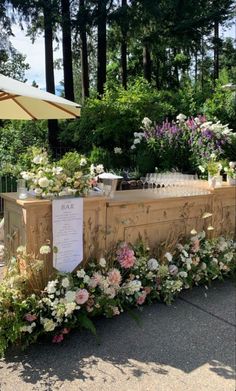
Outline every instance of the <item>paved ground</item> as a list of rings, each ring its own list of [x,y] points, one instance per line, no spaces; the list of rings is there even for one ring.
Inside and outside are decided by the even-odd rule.
[[[0,391],[7,391],[55,391],[189,391],[235,391],[235,379],[233,369],[235,362],[235,287],[232,282],[227,281],[223,283],[217,282],[207,291],[203,288],[196,288],[190,292],[185,292],[171,307],[160,304],[146,306],[140,314],[141,323],[139,327],[127,313],[113,320],[101,319],[96,322],[97,330],[101,340],[100,346],[90,334],[74,332],[61,346],[43,343],[32,346],[25,352],[10,350],[5,360],[0,361]]]

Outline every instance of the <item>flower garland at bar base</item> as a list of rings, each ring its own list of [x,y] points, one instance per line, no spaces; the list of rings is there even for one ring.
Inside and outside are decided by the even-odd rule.
[[[48,335],[55,344],[62,341],[71,329],[81,327],[96,332],[91,318],[103,315],[107,317],[117,316],[125,310],[158,300],[170,304],[181,291],[200,284],[208,285],[212,280],[221,279],[235,272],[236,266],[236,243],[232,240],[221,237],[214,239],[207,239],[204,231],[197,234],[193,229],[191,238],[184,243],[178,243],[171,252],[162,251],[162,255],[157,258],[142,241],[133,247],[126,243],[119,243],[115,253],[107,259],[102,258],[96,262],[90,262],[86,270],[80,269],[74,273],[57,274],[55,278],[48,282],[45,289],[38,293],[27,293],[27,280],[24,273],[20,275],[18,271],[30,257],[24,253],[24,249],[20,246],[17,256],[11,262],[7,276],[0,286],[0,352],[2,356],[8,346],[14,344],[19,344],[24,347],[34,342],[42,335]],[[37,273],[43,261],[31,260]],[[47,254],[51,249],[45,245],[41,254]]]

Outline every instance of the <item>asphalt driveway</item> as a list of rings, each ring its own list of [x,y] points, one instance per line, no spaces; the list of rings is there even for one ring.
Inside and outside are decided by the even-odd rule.
[[[5,360],[0,360],[0,391],[57,391],[197,391],[235,391],[235,383],[234,367],[235,361],[235,308],[236,304],[235,285],[231,280],[223,282],[215,282],[208,291],[203,287],[184,292],[178,300],[171,306],[160,304],[145,306],[139,314],[141,322],[140,326],[126,313],[114,319],[100,319],[95,322],[100,340],[100,344],[87,332],[74,332],[60,345],[44,343],[34,345],[24,352],[13,349],[9,351]]]

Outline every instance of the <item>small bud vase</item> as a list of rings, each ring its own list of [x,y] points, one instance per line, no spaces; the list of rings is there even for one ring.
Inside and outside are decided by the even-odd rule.
[[[233,186],[235,186],[236,184],[236,178],[233,178],[227,175],[227,181],[228,185]]]

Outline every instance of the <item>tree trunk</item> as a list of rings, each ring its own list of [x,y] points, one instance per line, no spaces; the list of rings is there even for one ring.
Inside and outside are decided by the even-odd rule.
[[[127,4],[127,0],[122,0],[122,8],[123,6],[125,11],[123,16],[124,20],[122,21],[121,32],[122,36],[121,45],[121,71],[122,85],[126,90],[127,88],[127,27],[126,23],[127,17],[126,12]]]
[[[74,95],[73,76],[72,57],[71,30],[70,7],[70,0],[61,0],[61,4],[62,26],[62,39],[63,59],[64,81],[64,86],[65,98],[74,101]]]
[[[107,17],[106,8],[106,0],[98,0],[98,7],[97,32],[97,36],[98,40],[97,45],[97,91],[99,96],[102,96],[104,92],[104,86],[106,82],[106,27],[106,21]]]
[[[151,56],[148,44],[146,43],[144,43],[143,50],[143,62],[144,78],[149,82],[151,82]]]
[[[195,88],[196,88],[198,77],[198,53],[196,49],[195,56],[195,63],[194,74],[195,84]]]
[[[219,23],[220,22],[216,21],[214,23],[214,86],[216,82],[216,81],[219,77]]]
[[[82,85],[82,94],[83,102],[87,96],[88,98],[89,96],[89,75],[88,60],[88,56],[87,39],[86,26],[85,9],[84,0],[80,0],[79,7],[80,5],[80,12],[81,16],[80,21],[80,29],[81,49],[81,65]]]
[[[52,22],[51,5],[51,1],[47,0],[47,5],[45,1],[43,9],[44,15],[44,29],[45,51],[45,62],[46,84],[46,90],[51,93],[55,93],[54,69],[53,62],[53,33]],[[48,120],[48,139],[49,145],[52,150],[58,145],[58,125],[57,120]]]

